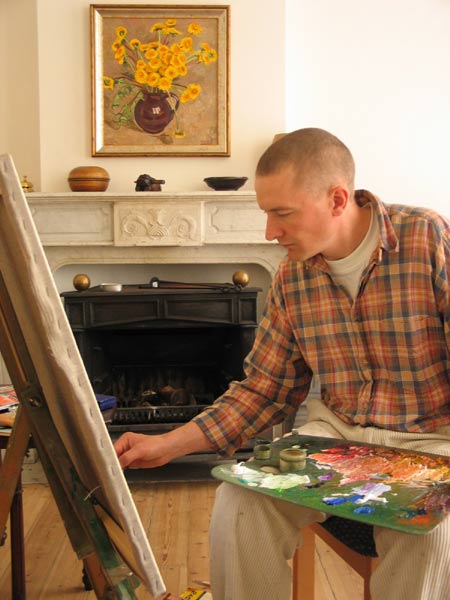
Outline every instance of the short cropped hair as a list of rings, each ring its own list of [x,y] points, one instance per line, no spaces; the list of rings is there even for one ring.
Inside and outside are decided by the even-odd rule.
[[[352,195],[354,188],[355,166],[351,151],[336,136],[320,128],[305,128],[288,133],[269,146],[258,161],[256,172],[256,176],[263,176],[275,174],[286,168],[292,168],[297,183],[308,187],[311,191],[318,192],[338,183],[345,184]]]

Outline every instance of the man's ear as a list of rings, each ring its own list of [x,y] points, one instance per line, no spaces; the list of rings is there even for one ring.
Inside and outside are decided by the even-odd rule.
[[[330,190],[330,200],[332,212],[333,216],[341,216],[347,206],[350,196],[349,192],[346,188],[339,185],[335,185]]]

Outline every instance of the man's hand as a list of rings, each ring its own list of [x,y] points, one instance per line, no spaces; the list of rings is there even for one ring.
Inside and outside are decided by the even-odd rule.
[[[164,435],[147,435],[130,432],[127,432],[118,439],[114,446],[122,468],[130,467],[131,468],[148,468],[160,466],[165,464],[171,460],[171,456],[167,454],[165,450]]]
[[[177,458],[196,451],[211,449],[211,444],[198,425],[190,422],[168,433],[157,435],[147,435],[130,432],[125,433],[115,442],[114,446],[122,468],[149,468],[161,466]]]

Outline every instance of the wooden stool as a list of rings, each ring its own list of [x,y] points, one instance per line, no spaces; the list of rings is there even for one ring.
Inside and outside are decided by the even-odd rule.
[[[364,600],[371,600],[369,585],[371,575],[377,563],[376,552],[373,540],[373,527],[360,523],[337,517],[331,517],[323,524],[315,523],[302,529],[302,545],[296,551],[292,562],[293,580],[292,600],[315,600],[314,594],[315,590],[315,535],[317,535],[351,567],[363,578],[364,588]]]

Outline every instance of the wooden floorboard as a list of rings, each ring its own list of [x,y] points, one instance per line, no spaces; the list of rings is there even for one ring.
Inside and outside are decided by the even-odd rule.
[[[180,593],[197,580],[209,580],[208,557],[209,553],[208,538],[209,521],[217,483],[212,481],[187,483],[130,484],[131,491],[158,565],[168,589]],[[95,600],[95,594],[84,590],[82,582],[82,565],[72,549],[49,488],[46,484],[26,484],[23,491],[25,531],[27,600]],[[316,600],[362,600],[362,581],[320,538],[317,542],[316,565]],[[0,550],[0,599],[11,599],[9,534],[6,543]],[[136,591],[137,600],[152,600],[152,596],[141,585]]]

